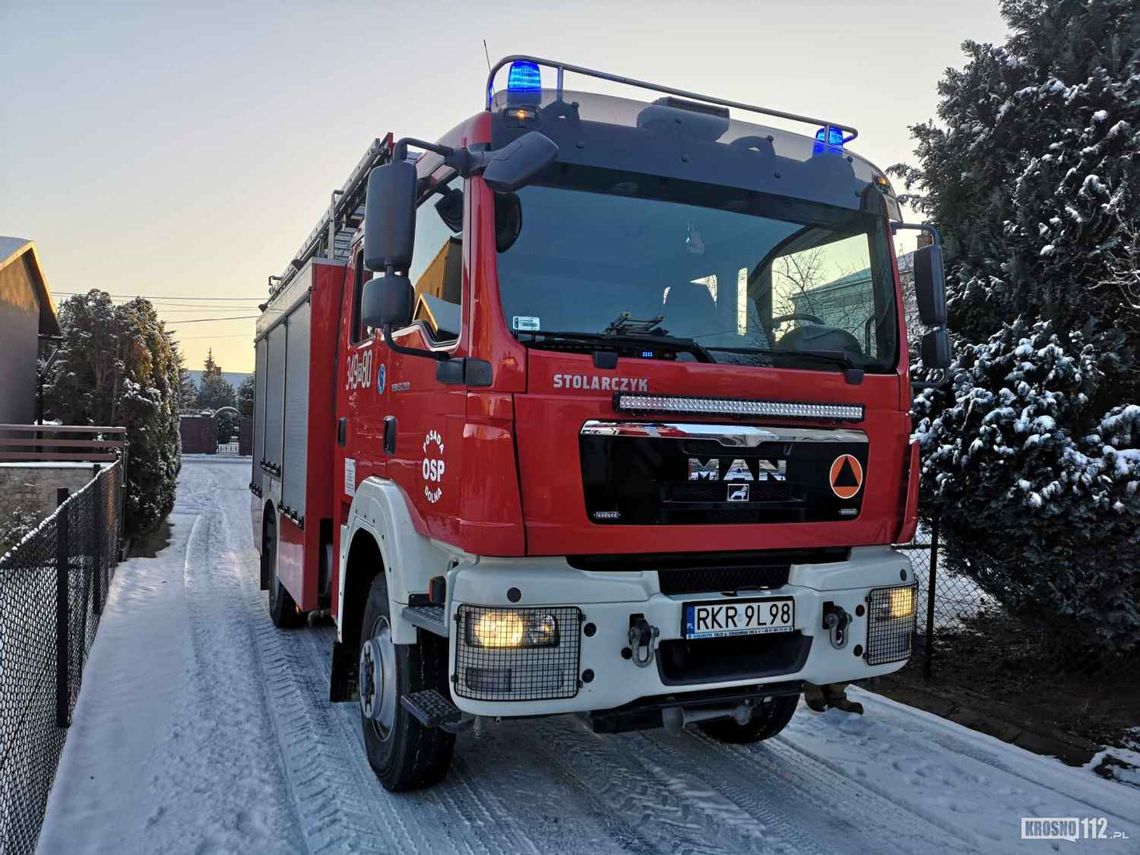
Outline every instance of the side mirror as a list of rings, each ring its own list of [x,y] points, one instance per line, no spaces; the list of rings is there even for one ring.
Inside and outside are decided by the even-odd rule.
[[[920,350],[924,367],[928,369],[949,369],[951,359],[949,338],[947,330],[944,326],[939,326],[925,333],[921,339]]]
[[[553,162],[559,151],[558,145],[538,131],[531,131],[521,136],[508,145],[489,154],[482,177],[492,189],[498,192],[512,192],[524,186]]]
[[[945,326],[947,322],[947,313],[942,252],[941,245],[936,243],[918,249],[914,252],[913,261],[914,284],[918,311],[923,325],[932,327]]]
[[[372,279],[365,283],[361,299],[361,320],[365,326],[381,329],[387,327],[397,329],[406,326],[411,322],[413,309],[414,291],[409,279],[403,275],[387,275]]]
[[[368,178],[365,212],[364,235],[364,266],[371,270],[383,272],[391,268],[406,271],[412,259],[415,229],[417,173],[415,165],[404,160],[396,160],[373,169]]]

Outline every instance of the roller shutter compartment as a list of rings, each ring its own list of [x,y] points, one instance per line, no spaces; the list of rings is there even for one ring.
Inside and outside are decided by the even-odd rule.
[[[305,302],[289,316],[286,324],[288,331],[285,362],[282,495],[282,504],[289,513],[298,518],[304,518],[308,432],[308,395],[311,312],[311,303]]]

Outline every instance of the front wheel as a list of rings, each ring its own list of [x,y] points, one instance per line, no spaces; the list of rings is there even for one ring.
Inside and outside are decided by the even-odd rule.
[[[382,570],[371,586],[361,626],[359,662],[359,697],[364,739],[369,762],[383,786],[390,791],[410,790],[435,785],[447,774],[454,747],[455,735],[439,729],[425,727],[405,710],[400,702],[401,695],[434,688],[447,698],[447,640],[421,631],[419,643],[413,645],[395,644],[392,639],[390,611],[385,579]]]
[[[716,719],[698,723],[697,727],[711,737],[721,742],[733,744],[747,744],[770,738],[781,732],[791,719],[797,707],[799,699],[798,695],[769,697],[755,707],[750,721],[742,725],[731,719]]]

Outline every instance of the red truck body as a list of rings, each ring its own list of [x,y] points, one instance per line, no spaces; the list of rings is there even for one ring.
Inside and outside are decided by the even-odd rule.
[[[501,270],[504,195],[476,172],[459,178],[447,151],[498,151],[549,109],[568,110],[559,66],[558,93],[496,98],[414,160],[419,198],[461,204],[461,226],[415,276],[416,317],[386,337],[363,322],[362,294],[378,284],[364,267],[364,185],[371,171],[393,162],[393,137],[375,141],[277,286],[258,324],[253,521],[274,620],[289,623],[302,613],[327,610],[339,625],[331,696],[344,700],[359,689],[365,719],[386,720],[373,704],[379,640],[368,641],[369,585],[386,584],[392,650],[422,649],[432,634],[448,640],[442,655],[451,689],[439,697],[468,716],[624,709],[679,684],[694,692],[785,688],[871,676],[901,667],[910,647],[886,659],[872,649],[874,625],[864,606],[886,590],[890,619],[914,620],[896,592],[914,585],[908,561],[887,548],[912,536],[916,522],[918,449],[910,438],[910,381],[903,292],[890,236],[898,205],[884,176],[863,160],[820,156],[819,143],[724,119],[710,158],[766,157],[804,172],[805,197],[851,181],[869,233],[883,234],[892,292],[887,317],[868,318],[865,329],[897,330],[889,369],[842,370],[828,364],[750,364],[677,357],[677,349],[603,359],[589,347],[541,346],[537,317],[510,317]],[[463,609],[499,609],[506,616],[519,604],[551,609],[547,627],[571,608],[587,621],[571,694],[527,695],[517,688],[476,689],[478,670],[460,664],[478,644]],[[717,570],[725,561],[734,572],[749,562],[785,568],[778,581],[757,588],[796,602],[793,634],[748,636],[758,665],[709,671],[693,630],[677,623],[693,601],[715,603],[724,590],[683,589],[670,594],[665,567]],[[626,129],[598,120],[599,134],[633,133],[642,145],[656,145],[660,115],[707,118],[707,108],[670,98],[646,104],[602,100],[601,107],[637,116]],[[585,119],[578,144],[560,122],[540,126],[558,142],[563,173],[596,175]],[[641,476],[663,448],[688,450],[688,481],[655,485]],[[745,331],[744,272],[734,284],[722,273],[719,309]],[[650,628],[646,656],[659,649],[658,670],[619,671],[642,655],[633,630]],[[488,366],[481,380],[456,382],[442,368],[469,361]],[[612,169],[631,175],[626,142],[611,146]],[[728,466],[743,480],[745,506],[735,506]],[[836,474],[845,458],[855,469],[854,481],[841,488]],[[794,481],[799,499],[763,500]],[[709,436],[726,448],[722,460],[708,457]],[[749,406],[772,409],[762,417],[743,416]],[[716,569],[701,564],[703,555],[717,555]],[[690,141],[679,141],[687,164]]]

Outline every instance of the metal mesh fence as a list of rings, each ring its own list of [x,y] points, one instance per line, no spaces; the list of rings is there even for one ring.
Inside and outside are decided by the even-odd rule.
[[[84,488],[69,496],[62,490],[58,509],[17,546],[0,559],[0,852],[10,855],[34,852],[49,793],[78,693],[87,652],[93,639],[120,549],[123,476],[121,462],[101,470]]]
[[[917,585],[917,635],[916,654],[923,658],[925,671],[929,676],[932,651],[940,633],[952,632],[961,627],[963,621],[987,610],[997,608],[995,601],[970,578],[947,571],[942,560],[937,521],[929,525],[921,524],[912,543],[896,545],[897,549],[904,551],[912,561]]]

